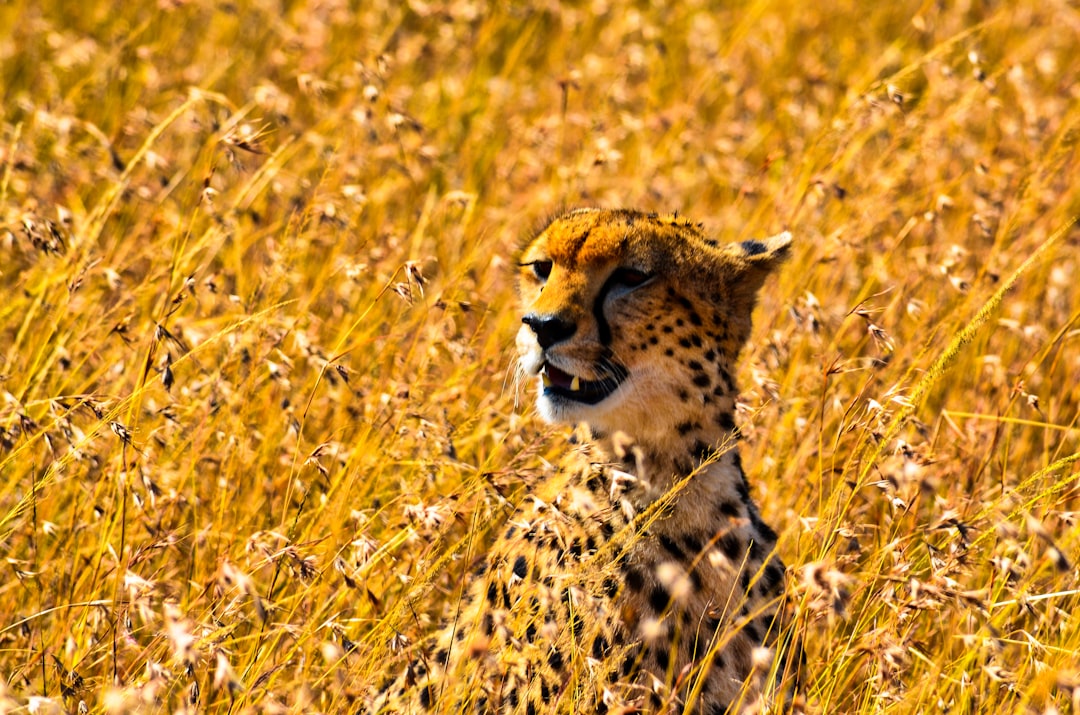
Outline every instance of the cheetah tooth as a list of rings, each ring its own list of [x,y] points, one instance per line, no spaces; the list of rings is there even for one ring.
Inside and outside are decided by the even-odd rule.
[[[578,391],[580,388],[580,379],[578,376],[574,376],[571,382],[570,389],[572,391]]]
[[[546,371],[541,372],[542,383],[544,387],[550,387],[552,384],[552,382]]]

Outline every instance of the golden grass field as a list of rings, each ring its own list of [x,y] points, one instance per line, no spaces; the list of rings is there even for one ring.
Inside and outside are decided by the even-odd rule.
[[[1080,235],[1080,7],[1073,1],[831,3],[755,0],[726,7],[608,2],[509,8],[464,0],[346,2],[13,0],[0,4],[0,474],[0,712],[359,712],[365,691],[403,668],[402,648],[430,630],[492,535],[560,451],[568,430],[540,424],[514,372],[513,252],[552,211],[581,204],[681,212],[726,241],[793,231],[793,260],[765,288],[741,371],[743,459],[766,520],[778,528],[807,652],[806,711],[817,713],[1063,713],[1080,711]]]

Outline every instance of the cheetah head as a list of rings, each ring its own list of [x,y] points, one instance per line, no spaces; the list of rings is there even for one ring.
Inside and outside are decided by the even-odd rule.
[[[548,421],[575,424],[585,421],[598,435],[620,430],[638,439],[670,433],[674,426],[727,399],[729,415],[736,391],[732,379],[735,358],[747,338],[756,295],[768,273],[786,256],[791,237],[787,232],[764,240],[722,245],[702,234],[697,226],[680,218],[623,210],[578,209],[557,218],[526,246],[519,259],[519,281],[524,313],[517,337],[520,370],[538,380],[538,412]]]

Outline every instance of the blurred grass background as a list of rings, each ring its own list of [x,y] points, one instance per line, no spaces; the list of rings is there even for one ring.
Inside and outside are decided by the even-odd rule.
[[[1075,2],[863,2],[617,3],[344,2],[9,0],[0,5],[0,539],[6,571],[0,602],[0,711],[357,712],[368,689],[401,669],[406,647],[430,628],[495,529],[556,457],[566,431],[541,425],[512,373],[516,302],[509,265],[516,247],[553,211],[582,204],[681,212],[727,241],[793,230],[795,258],[765,290],[741,373],[743,458],[767,520],[779,529],[808,653],[807,708],[814,713],[1080,711],[1080,486],[1080,325],[1079,254],[1080,10]]]

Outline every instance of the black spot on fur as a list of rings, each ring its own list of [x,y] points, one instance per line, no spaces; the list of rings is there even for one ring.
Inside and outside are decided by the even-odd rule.
[[[700,553],[703,547],[701,541],[695,536],[691,534],[685,534],[682,538],[683,545],[687,552],[695,556]]]
[[[536,705],[531,701],[527,703],[526,710],[526,715],[537,715]]]
[[[664,611],[670,602],[670,594],[661,586],[656,586],[650,591],[648,599],[649,604],[655,612],[660,613]]]
[[[744,480],[736,484],[736,493],[742,503],[750,507],[751,501],[748,486]]]
[[[593,639],[591,650],[593,658],[597,660],[603,660],[607,653],[608,648],[608,644],[603,635],[599,634]]]
[[[662,547],[678,560],[685,560],[685,554],[675,541],[666,535],[660,535],[658,539]]]
[[[693,384],[699,387],[703,388],[707,388],[711,383],[711,379],[707,374],[703,373],[697,373],[692,379]]]
[[[742,541],[732,530],[723,535],[719,541],[719,546],[726,557],[731,561],[737,563],[742,560],[742,557],[745,552],[745,548]]]
[[[680,423],[676,425],[676,429],[680,435],[685,435],[695,429],[697,425],[691,421],[686,421]]]
[[[775,614],[766,614],[758,619],[759,626],[764,633],[762,644],[771,648],[775,646],[779,638],[779,634],[772,626],[775,618]]]
[[[598,473],[595,473],[587,480],[586,485],[589,490],[594,493],[598,493],[604,490],[604,484],[602,478]]]
[[[731,501],[723,501],[719,504],[718,509],[723,516],[729,518],[738,518],[741,514],[739,505]]]
[[[526,636],[526,640],[531,643],[535,640],[537,630],[535,623],[530,622],[526,628],[525,634]]]
[[[688,349],[691,347],[691,340],[685,337],[679,339],[679,343],[681,347]]]
[[[673,357],[674,355],[674,350],[668,347],[665,351],[665,355],[668,357]]]
[[[703,356],[706,361],[711,362],[716,358],[716,354],[713,349],[709,349]]]
[[[609,598],[613,598],[619,593],[619,585],[613,578],[606,578],[603,583],[604,592]]]
[[[728,388],[729,391],[734,391],[734,381],[730,373],[723,366],[719,366],[719,371],[721,379]]]
[[[582,617],[578,611],[574,610],[569,613],[569,616],[567,622],[568,629],[571,635],[576,638],[580,636],[584,624]]]
[[[744,632],[751,641],[755,643],[761,643],[762,638],[760,632],[754,623],[748,623],[743,629]]]
[[[737,428],[732,414],[727,412],[721,412],[717,417],[717,424],[726,430],[733,431]]]
[[[445,668],[448,664],[450,655],[449,650],[445,648],[438,650],[435,656],[435,659],[438,664]]]
[[[640,592],[644,587],[644,576],[640,571],[632,567],[626,568],[625,577],[625,583],[633,592]]]
[[[496,604],[498,597],[497,583],[493,581],[488,584],[488,587],[486,593],[486,597],[489,604],[494,605]]]
[[[692,325],[697,326],[701,326],[703,323],[702,319],[698,313],[694,311],[691,311],[688,316],[690,321]]]
[[[548,657],[548,663],[556,672],[562,668],[564,663],[562,654],[560,652],[557,648],[553,648]]]
[[[665,325],[662,329],[662,333],[669,334],[673,332],[673,327],[669,325]]]
[[[700,336],[696,334],[693,334],[689,337],[691,338],[691,342],[695,348],[700,348],[703,346],[703,342]]]
[[[650,345],[657,345],[659,341],[659,340],[657,336],[653,335],[652,337],[651,335],[648,341]]]
[[[514,575],[519,578],[524,579],[527,573],[528,565],[526,557],[520,554],[516,559],[514,564],[513,571]]]
[[[693,303],[688,299],[680,295],[676,300],[682,307],[688,310],[693,310]]]
[[[420,689],[420,701],[422,706],[426,709],[430,709],[433,703],[434,697],[434,692],[433,688],[429,683]]]
[[[666,671],[668,668],[670,660],[668,651],[663,644],[659,644],[653,647],[653,654],[660,669]]]
[[[778,537],[775,531],[767,524],[762,520],[756,509],[750,509],[750,522],[762,541],[771,542],[775,542]]]
[[[703,370],[703,367],[701,363],[695,360],[691,360],[687,362],[687,365],[691,370],[699,372]]]

